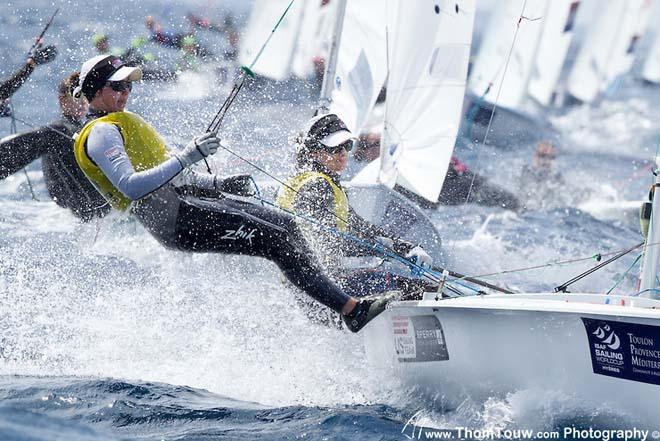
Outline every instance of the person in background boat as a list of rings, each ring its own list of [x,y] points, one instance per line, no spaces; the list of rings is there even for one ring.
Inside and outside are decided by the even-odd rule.
[[[352,238],[360,238],[368,244],[379,242],[400,255],[428,268],[432,266],[432,258],[420,247],[399,238],[359,216],[349,204],[348,198],[341,184],[341,175],[345,168],[354,139],[344,122],[334,113],[312,118],[297,140],[297,173],[287,181],[277,199],[277,203],[281,208],[300,215],[300,222],[304,228],[307,239],[318,253],[321,261],[343,289],[353,295],[378,293],[398,289],[408,294],[418,293],[424,288],[421,280],[372,269],[355,270],[346,266],[344,257],[378,256],[372,247],[363,245]]]
[[[87,123],[79,133],[74,148],[77,164],[115,210],[131,212],[159,242],[168,248],[191,252],[208,252],[240,254],[263,257],[273,261],[293,284],[319,302],[341,314],[349,330],[356,332],[384,310],[392,295],[357,300],[345,294],[322,270],[298,229],[293,217],[255,203],[248,199],[254,192],[249,175],[224,178],[214,174],[203,174],[193,171],[191,166],[215,153],[221,145],[216,133],[210,132],[194,138],[182,151],[172,152],[154,128],[137,115],[124,110],[134,83],[142,76],[139,68],[125,66],[115,56],[97,56],[82,64],[80,85],[75,89],[74,95],[84,95],[90,103]]]
[[[149,40],[161,45],[174,48],[182,49],[184,45],[184,39],[188,36],[192,36],[192,33],[182,33],[168,32],[163,30],[161,25],[154,20],[153,16],[147,16],[145,19],[145,26],[150,33]],[[195,43],[195,55],[201,58],[206,58],[212,56],[212,52],[203,46],[198,42]]]
[[[42,158],[42,168],[45,182],[51,198],[60,206],[70,209],[73,214],[85,222],[98,217],[102,217],[110,211],[110,206],[96,190],[77,165],[73,152],[73,136],[82,126],[82,119],[87,111],[87,103],[84,98],[76,99],[72,97],[72,89],[78,85],[79,73],[75,72],[62,80],[58,87],[58,96],[61,118],[42,127],[10,136],[0,140],[0,180],[25,167],[38,158]]]
[[[9,105],[9,99],[26,81],[38,65],[46,64],[54,60],[57,54],[57,48],[53,45],[44,45],[40,43],[32,49],[24,65],[18,70],[8,79],[0,82],[0,116],[9,116],[11,112]]]
[[[456,156],[452,156],[439,198],[437,203],[431,202],[415,194],[400,186],[395,186],[395,190],[407,197],[423,208],[434,209],[441,205],[456,205],[468,202],[488,206],[497,206],[516,211],[521,208],[520,202],[514,194],[488,182],[485,178],[468,169],[467,165],[460,161]],[[353,157],[358,161],[372,161],[380,156],[380,143],[381,137],[379,133],[367,133],[360,136],[360,142]]]
[[[198,28],[221,33],[225,35],[229,47],[224,51],[223,55],[226,60],[236,60],[238,53],[240,35],[234,23],[233,17],[228,13],[224,16],[222,24],[213,23],[210,19],[189,14],[187,14],[187,18],[192,26]]]
[[[554,168],[554,163],[557,153],[557,149],[550,141],[542,141],[537,144],[531,164],[526,164],[523,166],[519,180],[519,192],[524,201],[524,207],[527,209],[534,209],[545,208],[551,206],[564,206],[570,204],[569,194],[566,190],[566,183],[561,173]]]
[[[140,67],[142,71],[144,80],[168,81],[176,79],[177,75],[175,71],[153,67],[148,67],[157,63],[156,58],[151,52],[142,52],[147,42],[146,37],[136,37],[131,41],[131,45],[128,49],[124,49],[117,47],[111,47],[107,35],[100,33],[95,33],[92,38],[95,47],[99,55],[113,55],[118,57],[128,66]]]
[[[191,35],[186,35],[182,41],[182,47],[175,65],[176,71],[197,70],[200,64],[199,59],[196,54],[196,39]]]

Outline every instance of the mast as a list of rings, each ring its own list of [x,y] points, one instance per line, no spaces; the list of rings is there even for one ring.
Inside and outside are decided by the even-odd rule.
[[[660,222],[656,221],[660,219],[660,175],[657,170],[660,169],[660,156],[655,157],[655,166],[656,168],[654,186],[655,190],[653,193],[651,218],[649,224],[649,230],[647,236],[642,259],[639,290],[642,296],[654,299],[660,299],[660,292],[655,290],[658,259],[660,255]]]
[[[330,50],[326,62],[320,97],[318,113],[323,114],[328,113],[331,101],[331,97],[336,73],[337,57],[342,30],[343,26],[347,0],[338,0],[336,21],[333,30]]]

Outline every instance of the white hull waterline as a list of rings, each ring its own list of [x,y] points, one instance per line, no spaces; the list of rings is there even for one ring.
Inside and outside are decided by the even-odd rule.
[[[406,384],[440,397],[443,404],[450,408],[458,406],[466,398],[484,401],[488,398],[518,391],[533,390],[559,392],[573,398],[584,409],[628,414],[644,423],[660,421],[660,301],[637,297],[610,296],[593,294],[526,294],[469,296],[436,300],[436,293],[427,293],[421,302],[397,302],[365,329],[369,359],[377,366],[389,369]]]

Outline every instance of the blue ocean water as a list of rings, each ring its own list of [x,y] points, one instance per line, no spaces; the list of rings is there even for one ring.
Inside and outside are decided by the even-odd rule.
[[[85,226],[48,200],[37,163],[27,169],[40,201],[33,201],[23,173],[0,182],[0,440],[219,439],[409,440],[409,420],[421,412],[420,425],[431,428],[488,430],[529,428],[549,431],[565,427],[627,428],[638,422],[623,409],[582,409],[574,399],[547,391],[523,390],[446,410],[441,399],[410,390],[367,364],[361,337],[309,322],[281,281],[277,269],[267,261],[235,256],[192,255],[164,250],[134,220],[116,215]],[[634,212],[603,213],[603,207],[643,198],[651,182],[648,159],[655,153],[659,126],[653,110],[660,101],[660,91],[639,83],[632,75],[619,91],[596,107],[578,107],[547,116],[563,136],[555,166],[564,175],[566,197],[516,214],[499,208],[464,205],[427,212],[442,235],[451,268],[467,274],[488,274],[623,250],[641,241]],[[103,30],[117,46],[127,46],[131,38],[144,32],[142,19],[149,13],[173,29],[186,29],[185,13],[191,12],[219,18],[226,10],[244,22],[250,6],[244,1],[131,2],[122,0],[116,2],[10,1],[0,6],[1,76],[5,77],[20,65],[35,33],[56,7],[62,8],[47,37],[61,49],[56,62],[40,67],[12,100],[18,118],[38,126],[58,117],[55,89],[60,79],[93,53],[91,34]],[[290,171],[294,152],[289,139],[313,111],[316,88],[293,80],[284,84],[259,83],[248,86],[229,114],[221,135],[235,151],[281,179]],[[205,129],[231,86],[217,79],[215,67],[185,76],[175,84],[142,83],[134,90],[130,107],[151,122],[173,143],[181,143]],[[457,153],[492,182],[516,192],[520,170],[533,157],[533,144],[504,150],[491,146],[464,147]],[[596,264],[591,260],[489,277],[489,281],[524,290],[549,290]],[[573,290],[605,291],[618,282],[617,293],[634,288],[636,271],[626,272],[636,256],[632,255],[577,283]],[[210,163],[220,173],[250,172],[264,185],[274,184],[232,154],[220,153]],[[200,37],[210,48],[225,45],[218,35],[201,33]],[[166,66],[177,54],[150,46]],[[0,119],[0,134],[9,134],[9,119]],[[587,202],[596,206],[595,215],[578,207]]]

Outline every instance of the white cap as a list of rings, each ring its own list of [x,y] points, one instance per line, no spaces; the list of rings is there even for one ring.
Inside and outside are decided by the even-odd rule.
[[[353,136],[341,119],[335,114],[325,114],[316,116],[309,120],[306,126],[307,139],[312,139],[327,147],[335,147],[353,139]],[[319,123],[322,119],[323,121]]]
[[[341,130],[330,134],[320,139],[319,142],[326,146],[331,147],[336,147],[354,138],[351,132],[347,130]]]
[[[80,74],[79,85],[74,89],[73,93],[74,97],[79,97],[83,93],[86,95],[93,95],[104,86],[107,81],[137,81],[141,79],[142,75],[142,71],[137,67],[124,66],[122,61],[118,57],[111,55],[98,55],[86,61],[81,67]]]

